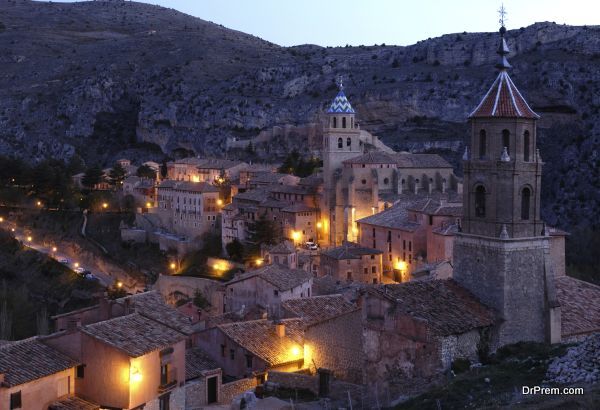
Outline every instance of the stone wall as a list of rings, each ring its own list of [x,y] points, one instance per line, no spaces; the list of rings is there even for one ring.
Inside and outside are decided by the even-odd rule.
[[[188,408],[186,405],[186,391],[185,387],[181,387],[175,389],[170,392],[169,399],[169,410],[187,410]],[[144,406],[144,410],[160,410],[160,406],[159,397],[148,402]]]
[[[472,235],[458,234],[454,246],[454,269],[453,276],[456,281],[474,294],[480,301],[496,310],[504,320],[493,333],[491,344],[492,349],[508,344],[523,341],[532,341],[543,342],[547,339],[546,334],[548,327],[545,290],[547,286],[553,287],[553,283],[546,283],[545,274],[545,251],[548,244],[545,237],[536,238],[504,240]]]
[[[257,384],[256,378],[246,378],[244,379],[236,380],[236,381],[221,385],[219,403],[231,403],[234,397],[244,392],[254,388]]]
[[[221,314],[223,305],[223,293],[220,291],[221,283],[210,279],[182,276],[160,275],[153,287],[160,293],[167,303],[174,304],[183,297],[193,298],[196,290],[200,291],[208,298],[211,305],[211,312],[217,314]]]
[[[362,360],[363,362],[361,310],[348,313],[308,327],[305,332],[305,365],[314,371],[319,368],[325,368],[333,371],[336,378],[345,380],[355,383],[361,383],[363,379],[362,372]]]
[[[440,342],[441,356],[444,371],[450,368],[453,361],[458,358],[466,358],[473,362],[478,360],[478,355],[477,348],[480,338],[479,330],[471,330],[471,331],[458,335],[453,335],[442,338]]]
[[[272,371],[268,371],[268,381],[277,384],[282,387],[287,388],[304,389],[309,390],[315,394],[318,394],[318,376],[308,375],[308,374],[284,372]]]
[[[202,376],[185,384],[185,392],[186,410],[199,410],[204,409],[204,406],[207,405],[207,379],[213,377],[217,377],[218,398],[221,398],[220,387],[222,384],[221,373],[220,370],[204,372]]]

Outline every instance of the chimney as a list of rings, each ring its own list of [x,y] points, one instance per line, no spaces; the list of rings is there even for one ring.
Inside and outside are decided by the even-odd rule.
[[[276,333],[278,337],[283,338],[285,335],[285,325],[283,322],[279,321],[278,320],[275,324]]]

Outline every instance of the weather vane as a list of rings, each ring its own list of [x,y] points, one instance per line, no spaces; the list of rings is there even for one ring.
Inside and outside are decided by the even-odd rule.
[[[504,7],[503,2],[499,10],[498,11],[499,16],[500,16],[499,22],[503,28],[505,26],[506,18],[506,10]]]

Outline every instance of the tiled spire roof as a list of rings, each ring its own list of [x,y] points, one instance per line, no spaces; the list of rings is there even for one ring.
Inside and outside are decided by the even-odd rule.
[[[330,113],[347,113],[354,114],[355,112],[343,91],[343,86],[340,81],[339,87],[340,89],[337,95],[334,99],[330,107],[327,112]]]
[[[504,25],[500,30],[501,40],[497,53],[500,57],[500,61],[496,66],[500,71],[496,79],[477,107],[469,116],[469,118],[494,117],[503,118],[523,118],[538,119],[539,115],[534,112],[529,106],[525,99],[514,84],[506,70],[511,67],[506,57],[509,51],[504,35],[506,31]]]

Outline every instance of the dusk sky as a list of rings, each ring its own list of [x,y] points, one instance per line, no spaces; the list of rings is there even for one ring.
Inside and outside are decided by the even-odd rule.
[[[302,0],[298,1],[280,0],[146,0],[145,2],[170,7],[188,14],[257,36],[269,41],[286,46],[311,43],[326,46],[387,44],[408,45],[424,39],[448,33],[494,31],[498,28],[498,10],[502,2],[489,0],[456,0],[452,1],[432,0],[407,1],[403,0]],[[552,21],[560,24],[581,25],[600,25],[600,1],[590,0],[505,0],[504,4],[507,11],[507,28],[512,29],[523,27],[540,21]]]

